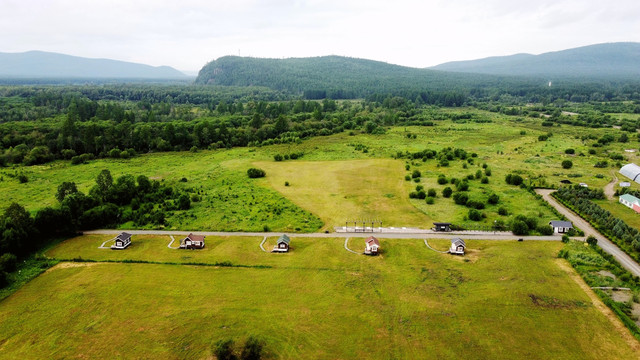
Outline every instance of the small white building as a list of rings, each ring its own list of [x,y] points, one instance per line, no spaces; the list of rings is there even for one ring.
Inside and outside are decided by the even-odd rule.
[[[451,240],[451,246],[449,252],[449,253],[459,255],[464,255],[465,253],[466,245],[464,241],[460,238],[454,238],[452,239]]]
[[[624,205],[630,208],[639,213],[640,213],[640,199],[632,195],[628,194],[624,194],[619,197],[619,202]]]
[[[554,233],[565,233],[570,231],[573,227],[572,223],[569,221],[559,221],[555,220],[557,221],[550,221],[549,224],[553,229]]]
[[[367,255],[377,255],[379,252],[380,244],[378,239],[372,236],[371,236],[365,240],[365,249],[364,253]]]
[[[625,188],[627,188],[631,186],[631,183],[629,182],[620,182],[619,186]]]
[[[277,241],[277,242],[272,251],[273,252],[281,252],[279,253],[287,252],[289,251],[290,243],[290,239],[286,234],[282,234],[284,235],[281,235]]]
[[[115,239],[115,244],[111,246],[111,249],[121,250],[127,248],[131,243],[131,234],[124,232],[118,235]]]

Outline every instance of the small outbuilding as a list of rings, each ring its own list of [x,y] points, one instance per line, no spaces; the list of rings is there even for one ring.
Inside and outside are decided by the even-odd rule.
[[[125,232],[121,232],[115,239],[115,244],[111,246],[111,249],[121,250],[127,248],[131,243],[131,234]]]
[[[620,182],[619,186],[625,188],[627,188],[631,186],[631,183],[629,182]]]
[[[454,238],[452,239],[451,240],[451,246],[449,252],[449,253],[459,255],[464,255],[465,253],[466,245],[464,241],[460,238]]]
[[[632,209],[638,213],[640,213],[640,199],[632,195],[628,194],[624,194],[619,197],[619,202],[624,205]]]
[[[570,231],[573,227],[572,223],[569,221],[559,221],[555,220],[557,221],[550,221],[549,224],[553,229],[554,234],[555,233],[566,233]]]
[[[182,245],[181,243],[180,248],[187,249],[203,249],[205,246],[205,236],[203,235],[196,235],[192,233],[190,233],[187,237],[182,240]]]
[[[274,248],[272,252],[288,252],[290,247],[290,239],[286,234],[282,234],[278,239]]]
[[[364,253],[367,255],[376,255],[379,253],[380,245],[379,240],[375,237],[371,236],[365,240],[365,249]]]
[[[451,223],[435,222],[434,223],[434,230],[438,232],[450,232],[451,230]]]

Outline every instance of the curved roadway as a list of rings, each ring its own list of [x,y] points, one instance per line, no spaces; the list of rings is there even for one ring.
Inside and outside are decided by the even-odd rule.
[[[577,227],[583,230],[586,236],[593,235],[598,239],[597,245],[601,247],[606,252],[615,257],[618,262],[635,276],[640,276],[640,265],[633,259],[594,228],[588,222],[560,203],[550,195],[556,190],[540,189],[536,189],[536,193],[540,195],[550,204],[568,219]]]

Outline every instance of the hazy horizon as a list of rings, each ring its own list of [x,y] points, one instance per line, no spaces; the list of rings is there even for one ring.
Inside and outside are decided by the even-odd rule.
[[[75,1],[53,0],[45,4],[33,0],[21,1],[9,0],[4,4],[0,19],[0,52],[14,53],[37,50],[90,58],[104,58],[160,66],[169,66],[187,72],[196,72],[209,61],[227,55],[249,56],[263,58],[284,58],[334,55],[375,60],[409,67],[424,68],[447,62],[526,53],[538,54],[600,43],[623,42],[640,42],[640,3],[627,0],[617,2],[615,7],[603,7],[601,2],[561,0],[522,4],[504,0],[491,0],[481,3],[463,0],[419,2],[400,0],[390,4],[386,1],[286,0],[259,1],[255,0],[239,0],[232,4],[217,1],[185,0],[178,4],[167,1],[111,1],[107,3],[88,3]]]

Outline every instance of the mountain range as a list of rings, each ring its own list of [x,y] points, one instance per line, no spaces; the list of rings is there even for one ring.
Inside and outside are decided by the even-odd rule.
[[[477,60],[449,62],[432,67],[429,69],[453,72],[460,72],[482,74],[521,76],[529,76],[553,78],[564,77],[577,77],[598,79],[603,78],[627,78],[640,76],[640,43],[609,43],[593,45],[553,52],[544,53],[539,55],[525,54],[518,54],[509,56],[491,57]]]
[[[21,53],[0,53],[0,78],[81,78],[138,79],[185,79],[186,75],[169,66],[161,66],[157,67],[136,63],[106,59],[97,59],[80,57],[56,53],[37,51],[30,51]]]

